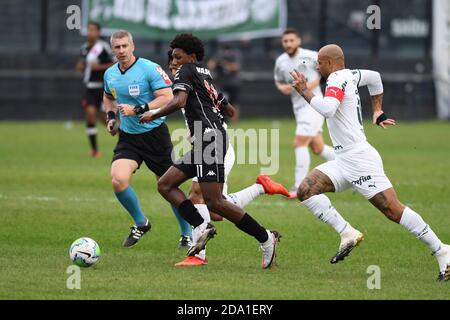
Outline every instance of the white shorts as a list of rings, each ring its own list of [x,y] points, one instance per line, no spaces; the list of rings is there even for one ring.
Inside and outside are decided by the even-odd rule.
[[[299,108],[294,107],[294,113],[296,120],[297,124],[296,131],[296,136],[314,137],[323,132],[322,128],[324,121],[324,117],[316,111],[309,105],[304,106]]]
[[[370,199],[379,193],[392,187],[393,186],[384,172],[382,160],[377,150],[368,143],[364,142],[357,145],[353,148],[342,152],[336,151],[336,159],[319,165],[316,169],[322,172],[330,178],[335,188],[335,192],[341,192],[351,187],[363,195],[366,199]]]
[[[223,185],[223,194],[226,195],[228,194],[227,188],[227,178],[233,167],[235,162],[235,153],[232,145],[229,143],[227,151],[224,160],[224,169],[225,181]],[[197,177],[192,178],[192,179],[193,182],[198,182],[198,181]]]

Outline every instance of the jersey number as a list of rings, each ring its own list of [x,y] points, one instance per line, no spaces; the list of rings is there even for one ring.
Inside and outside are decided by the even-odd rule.
[[[197,177],[203,177],[203,170],[202,165],[196,165]]]

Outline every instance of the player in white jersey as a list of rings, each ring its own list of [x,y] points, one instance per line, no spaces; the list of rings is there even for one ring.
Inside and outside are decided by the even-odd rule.
[[[336,263],[345,258],[363,239],[363,234],[351,226],[337,211],[331,204],[330,200],[322,193],[331,192],[340,192],[351,187],[360,193],[389,219],[400,224],[427,245],[437,260],[439,267],[439,281],[446,281],[450,279],[450,246],[442,243],[430,227],[419,214],[400,202],[392,185],[384,172],[382,160],[377,150],[368,143],[362,127],[361,108],[358,86],[367,86],[372,99],[373,121],[383,128],[387,125],[395,125],[395,120],[387,118],[382,109],[383,86],[379,73],[367,70],[345,70],[344,55],[340,47],[336,45],[327,45],[318,52],[318,69],[323,78],[328,79],[325,97],[316,96],[307,86],[307,78],[296,70],[291,73],[294,80],[292,85],[305,99],[316,110],[326,118],[330,134],[336,153],[336,159],[320,165],[305,178],[298,189],[298,198],[313,214],[336,230],[341,235],[341,242],[337,254],[331,259],[331,263]]]
[[[322,133],[322,129],[324,121],[324,117],[314,110],[299,93],[294,90],[291,85],[292,78],[289,73],[294,69],[296,69],[303,73],[307,79],[309,88],[313,91],[316,96],[322,96],[320,85],[320,76],[317,70],[317,52],[299,47],[301,44],[301,39],[298,33],[295,29],[289,28],[284,31],[281,40],[285,52],[277,58],[274,70],[274,78],[277,89],[282,93],[286,95],[290,95],[294,113],[297,124],[294,143],[296,161],[295,172],[295,180],[294,185],[291,189],[291,198],[296,198],[296,192],[301,182],[306,176],[309,171],[311,161],[308,146],[313,153],[320,156],[329,161],[334,159],[334,150],[329,146],[324,144]]]

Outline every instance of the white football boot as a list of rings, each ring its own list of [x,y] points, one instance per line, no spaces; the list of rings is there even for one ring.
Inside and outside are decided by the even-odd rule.
[[[442,244],[441,249],[434,254],[438,262],[439,266],[439,270],[438,281],[448,281],[450,278],[450,245]]]
[[[341,236],[341,240],[338,252],[332,258],[330,261],[333,264],[337,263],[340,261],[344,260],[345,257],[349,255],[352,250],[364,239],[364,235],[359,231],[355,229],[348,223],[344,230],[340,235]]]
[[[260,243],[260,247],[262,251],[262,268],[265,269],[270,268],[275,263],[277,242],[278,243],[281,237],[280,233],[274,230],[266,230],[268,234],[269,238],[268,239],[265,243]]]

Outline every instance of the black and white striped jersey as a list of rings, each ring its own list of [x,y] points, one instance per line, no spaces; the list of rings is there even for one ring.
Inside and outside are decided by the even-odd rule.
[[[94,63],[99,64],[109,63],[114,61],[111,49],[109,45],[106,41],[100,39],[92,46],[87,42],[82,45],[80,49],[81,56],[85,63],[84,76],[84,82],[87,88],[93,89],[98,88],[103,88],[103,81],[104,71],[92,71],[90,66]]]

